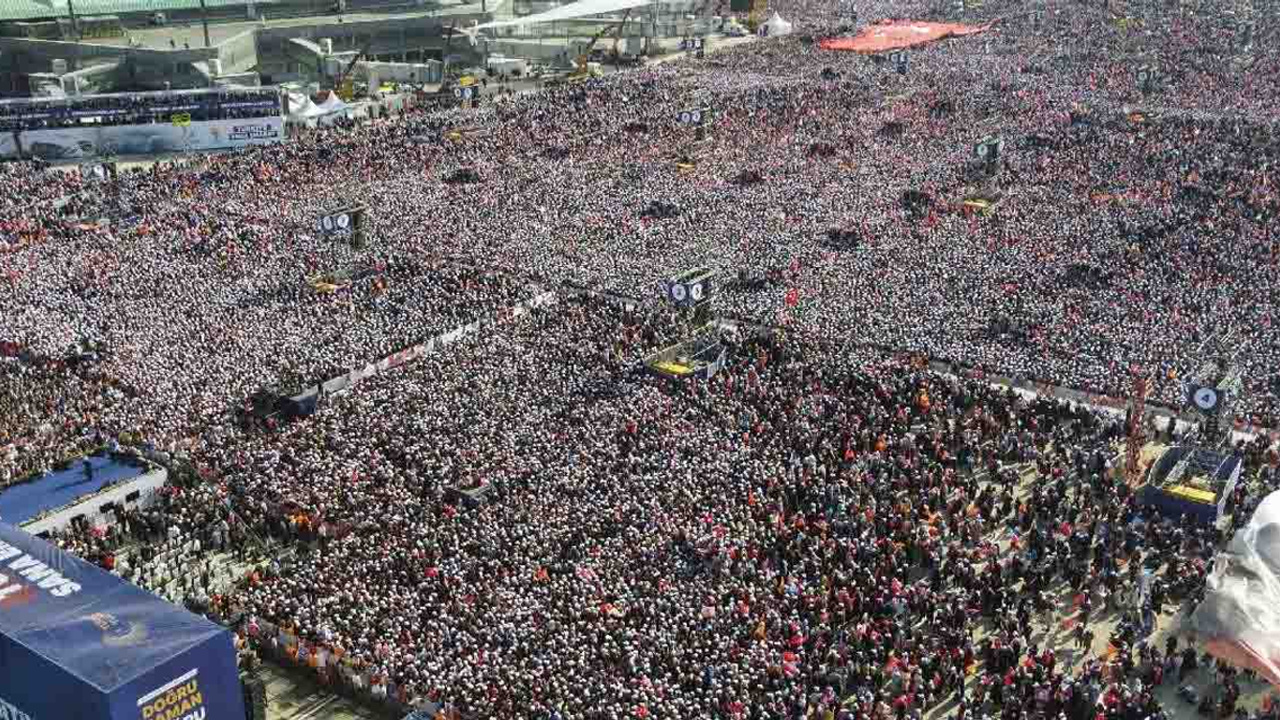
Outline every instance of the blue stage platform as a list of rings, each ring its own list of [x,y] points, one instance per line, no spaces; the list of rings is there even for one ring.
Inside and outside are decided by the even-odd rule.
[[[84,561],[15,528],[0,523],[0,716],[44,720],[242,720],[245,716],[231,632],[164,601]]]
[[[118,461],[104,455],[87,457],[93,469],[92,479],[87,475],[81,461],[76,461],[67,469],[50,473],[35,480],[18,484],[0,492],[0,521],[12,525],[21,525],[43,513],[68,505],[80,496],[97,492],[107,485],[134,479],[145,473],[148,469],[138,464]]]

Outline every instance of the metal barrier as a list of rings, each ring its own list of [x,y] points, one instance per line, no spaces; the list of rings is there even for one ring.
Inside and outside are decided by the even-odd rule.
[[[358,667],[349,658],[336,656],[332,649],[322,644],[303,641],[293,634],[282,630],[268,621],[258,620],[256,634],[247,634],[252,645],[264,659],[270,659],[277,664],[297,670],[310,670],[326,690],[397,717],[426,713],[427,718],[433,717],[441,708],[440,704],[423,701],[416,707],[410,705],[412,698],[406,697],[404,691],[387,678],[382,680],[366,669]],[[386,694],[375,693],[373,689],[377,684],[386,688]],[[245,628],[245,621],[241,620],[240,626]]]

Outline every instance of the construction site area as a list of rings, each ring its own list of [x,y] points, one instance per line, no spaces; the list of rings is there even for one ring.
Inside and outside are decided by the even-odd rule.
[[[771,28],[764,0],[588,0],[563,4],[538,0],[503,0],[379,3],[375,0],[342,0],[315,2],[236,2],[184,0],[160,12],[126,1],[93,4],[65,1],[60,4],[18,3],[8,5],[0,19],[0,95],[11,97],[70,97],[106,93],[271,86],[312,94],[333,88],[345,102],[404,90],[433,91],[486,76],[540,83],[597,76],[675,53],[700,56],[725,38],[748,38],[760,33],[784,34],[790,27],[776,18]]]

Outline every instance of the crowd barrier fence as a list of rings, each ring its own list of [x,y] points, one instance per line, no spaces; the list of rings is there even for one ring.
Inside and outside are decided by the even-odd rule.
[[[404,348],[382,359],[330,379],[318,385],[323,397],[340,395],[364,380],[442,350],[463,339],[479,332],[482,327],[498,321],[494,318],[474,321],[419,343]],[[503,311],[513,317],[518,317],[527,313],[532,309],[554,303],[555,291],[546,291],[530,299]]]
[[[263,655],[280,664],[297,669],[310,671],[325,689],[377,708],[399,717],[416,713],[434,719],[443,708],[440,703],[408,696],[404,688],[395,684],[390,678],[379,676],[373,669],[353,660],[325,643],[307,641],[296,634],[265,620],[254,620],[251,624],[242,619],[241,626],[244,630],[256,625],[256,632],[250,629],[247,633],[255,648]],[[459,714],[446,712],[446,717],[461,718]]]

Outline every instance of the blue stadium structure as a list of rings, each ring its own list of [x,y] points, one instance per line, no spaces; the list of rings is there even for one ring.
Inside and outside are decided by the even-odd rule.
[[[226,629],[167,602],[11,526],[0,524],[0,716],[25,720],[241,720],[245,715],[231,635]]]

